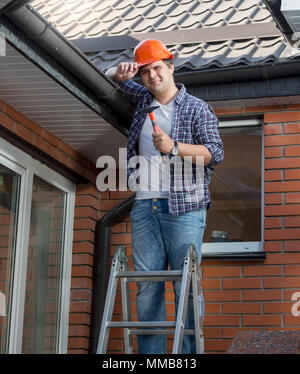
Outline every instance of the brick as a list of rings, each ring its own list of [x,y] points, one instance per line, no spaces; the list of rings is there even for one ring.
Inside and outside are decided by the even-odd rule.
[[[259,303],[254,303],[250,302],[252,303],[224,303],[223,306],[223,313],[236,314],[240,314],[245,313],[249,314],[256,313],[254,314],[260,313],[261,309],[261,304]]]
[[[205,306],[205,313],[208,314],[216,314],[221,313],[221,304],[219,303],[207,303],[206,301]]]
[[[264,212],[265,216],[280,216],[295,215],[295,216],[299,215],[300,208],[300,204],[290,204],[288,205],[275,205],[265,206]]]
[[[267,252],[281,252],[282,250],[282,241],[264,241],[264,251]]]
[[[107,211],[118,205],[121,202],[118,200],[109,200],[107,201],[101,201],[100,205],[100,209],[103,211]]]
[[[281,315],[242,315],[242,322],[243,326],[281,326]]]
[[[282,132],[282,125],[280,124],[267,124],[265,125],[264,126],[264,133],[265,135],[276,134],[281,134]]]
[[[203,278],[216,277],[234,277],[232,276],[240,277],[241,275],[241,269],[238,265],[238,267],[233,267],[223,266],[221,267],[205,267],[203,270]]]
[[[295,169],[291,170],[285,170],[284,173],[285,180],[298,180],[296,179],[300,180],[300,169],[296,170],[298,169]]]
[[[285,252],[289,252],[289,251],[293,252],[297,252],[300,251],[300,240],[287,240],[289,241],[285,241],[284,244]]]
[[[300,123],[292,123],[290,124],[284,124],[284,133],[300,133]]]
[[[264,287],[267,288],[300,288],[300,276],[298,277],[270,277],[264,278]]]
[[[292,315],[284,315],[284,324],[287,326],[300,326],[300,320],[299,316],[296,317]]]
[[[93,283],[92,279],[82,277],[76,278],[73,277],[71,280],[71,287],[72,289],[77,288],[85,288],[92,289],[93,285]]]
[[[88,326],[82,325],[73,325],[69,327],[69,337],[81,337],[79,336],[89,337],[90,335],[90,329]]]
[[[239,326],[240,322],[240,320],[239,316],[235,315],[205,315],[204,320],[205,327],[206,326]]]
[[[300,156],[300,146],[288,146],[284,148],[284,154],[287,158],[288,157]]]
[[[76,241],[87,241],[94,242],[95,238],[95,234],[93,231],[89,230],[75,230],[73,236],[73,240]]]
[[[300,239],[300,229],[297,229],[293,228],[291,229],[269,229],[265,230],[265,235],[264,233],[265,240],[270,240],[289,239]]]
[[[267,204],[282,204],[283,200],[283,194],[281,193],[266,193],[264,197],[264,203]]]
[[[74,229],[77,230],[90,230],[95,231],[96,221],[96,220],[89,218],[76,218],[74,221]]]
[[[300,135],[269,135],[271,136],[266,136],[264,140],[264,145],[265,147],[269,146],[279,146],[286,145],[284,146],[293,145],[299,145],[300,141]]]
[[[263,304],[263,313],[269,314],[280,313],[290,313],[291,309],[292,303],[284,302],[268,302]]]
[[[111,237],[111,243],[114,244],[130,244],[132,239],[131,236],[131,234],[127,234],[128,233],[124,234],[112,234]]]
[[[291,182],[290,181],[288,182],[265,182],[265,192],[288,192],[299,191],[300,189],[300,181],[294,182],[295,181]]]
[[[267,228],[281,228],[282,226],[282,219],[278,217],[273,217],[275,218],[265,218],[264,223],[264,227]]]
[[[221,328],[208,327],[204,327],[203,329],[204,335],[206,339],[217,338],[221,338]]]
[[[272,170],[270,171],[265,171],[264,176],[264,180],[267,181],[278,180],[282,180],[282,171],[280,170]]]
[[[261,279],[259,278],[241,278],[239,279],[234,278],[230,279],[224,279],[223,282],[223,289],[239,289],[256,288],[260,288],[261,286]]]
[[[218,301],[240,301],[241,299],[241,292],[240,290],[226,291],[228,290],[216,291],[206,291],[204,288],[204,297],[205,301],[209,302]]]
[[[282,297],[281,292],[281,290],[244,290],[243,293],[243,300],[246,301],[267,301],[272,300],[276,301],[276,300],[280,301]]]
[[[226,352],[226,351],[229,346],[232,340],[226,339],[223,340],[207,340],[205,343],[205,351],[208,352]]]
[[[282,147],[278,146],[280,147],[265,147],[264,152],[264,154],[265,158],[280,157],[282,157],[282,152],[283,154]]]
[[[285,217],[284,220],[284,226],[287,227],[300,227],[300,216],[296,217]]]
[[[300,112],[279,112],[277,113],[266,113],[264,117],[264,121],[265,123],[282,122],[292,122],[300,120]]]
[[[282,271],[281,266],[273,266],[271,265],[267,266],[261,265],[257,265],[255,266],[245,266],[244,269],[243,273],[245,277],[250,276],[263,276],[278,275],[282,275]]]
[[[72,264],[75,265],[82,265],[84,264],[92,266],[93,264],[93,256],[89,254],[73,254],[72,259]]]
[[[91,303],[86,301],[80,301],[74,302],[73,300],[70,304],[70,312],[74,312],[81,313],[81,312],[86,313],[91,313]],[[69,335],[71,335],[70,333]]]
[[[75,206],[78,207],[80,206],[85,207],[91,206],[92,207],[95,209],[99,209],[100,203],[99,199],[95,198],[94,196],[88,195],[79,195],[77,194],[75,202]]]
[[[288,204],[300,203],[300,193],[287,193],[285,196],[285,203]],[[295,206],[298,208],[300,208],[300,205],[297,205],[299,206]]]
[[[284,272],[285,276],[299,276],[300,274],[300,265],[285,265],[284,268]]]
[[[299,263],[300,265],[300,253],[296,253],[295,252],[291,253],[279,253],[281,254],[275,253],[269,253],[265,260],[265,264],[295,264]]]
[[[281,169],[292,168],[296,168],[300,167],[300,158],[274,158],[272,159],[266,159],[265,162],[265,169]]]

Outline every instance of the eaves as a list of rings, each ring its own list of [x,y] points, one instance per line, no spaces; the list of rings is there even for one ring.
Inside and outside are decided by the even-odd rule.
[[[132,111],[132,105],[122,94],[118,89],[115,83],[106,76],[77,48],[61,34],[31,6],[24,1],[16,0],[8,3],[0,12],[0,32],[5,38],[7,42],[42,70],[50,76],[63,87],[126,136],[128,133]]]

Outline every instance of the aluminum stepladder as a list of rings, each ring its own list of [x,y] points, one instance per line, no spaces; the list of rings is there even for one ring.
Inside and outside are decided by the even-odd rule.
[[[124,329],[124,345],[126,354],[133,354],[132,341],[132,335],[144,334],[145,335],[156,334],[174,335],[172,354],[180,354],[184,335],[194,335],[196,342],[196,353],[200,354],[204,353],[203,320],[200,299],[200,283],[201,279],[195,247],[191,245],[184,260],[184,265],[182,270],[145,271],[128,271],[128,260],[123,246],[118,247],[115,253],[112,263],[102,321],[96,354],[104,354],[106,352],[110,329],[116,327]],[[128,282],[133,281],[175,281],[181,279],[181,286],[176,321],[131,321],[130,303]],[[184,328],[185,319],[187,310],[188,298],[190,287],[192,287],[193,297],[195,328],[190,330]],[[118,283],[119,279],[121,282],[121,291],[122,311],[123,321],[112,321],[113,312]]]

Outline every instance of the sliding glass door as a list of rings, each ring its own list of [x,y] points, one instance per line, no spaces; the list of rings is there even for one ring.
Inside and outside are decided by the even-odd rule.
[[[50,353],[66,353],[67,349],[72,248],[73,219],[75,200],[75,185],[49,168],[4,141],[0,138],[0,340],[0,353],[27,353],[31,354]]]

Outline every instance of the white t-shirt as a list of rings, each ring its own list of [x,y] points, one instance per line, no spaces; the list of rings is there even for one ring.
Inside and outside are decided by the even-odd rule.
[[[152,138],[153,128],[149,115],[147,115],[140,134],[138,146],[139,146],[139,156],[143,156],[147,161],[147,168],[139,167],[140,183],[140,189],[136,194],[136,199],[164,198],[168,198],[169,194],[169,167],[166,167],[160,155],[160,152],[155,149]],[[174,100],[164,106],[154,99],[151,105],[160,106],[153,112],[157,124],[161,130],[170,136],[172,124],[172,120],[174,104]]]

